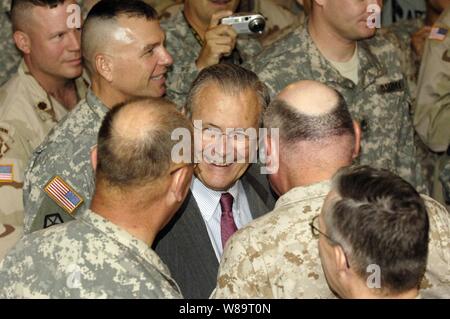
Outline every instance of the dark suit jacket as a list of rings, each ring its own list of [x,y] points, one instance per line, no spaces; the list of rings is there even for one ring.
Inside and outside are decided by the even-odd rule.
[[[190,191],[182,206],[171,221],[159,234],[154,246],[157,253],[169,268],[172,276],[179,285],[184,297],[191,299],[208,298],[216,285],[217,275],[219,264],[209,237],[206,226],[198,206]],[[266,177],[254,171],[260,167],[256,166],[247,171],[241,180],[245,190],[251,213],[254,219],[272,210],[275,202],[274,198],[269,188]]]

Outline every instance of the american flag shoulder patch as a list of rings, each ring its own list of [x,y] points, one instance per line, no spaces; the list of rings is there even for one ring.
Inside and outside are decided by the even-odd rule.
[[[78,207],[83,203],[82,197],[67,183],[59,176],[54,176],[47,184],[43,190],[49,195],[49,197],[53,200],[63,209],[70,214],[73,214]]]
[[[4,164],[0,165],[0,183],[5,182],[3,183],[8,183],[13,182],[13,164]]]
[[[449,31],[448,28],[438,27],[436,26],[432,28],[432,29],[429,36],[429,39],[433,40],[437,40],[441,41],[445,40],[447,36]]]

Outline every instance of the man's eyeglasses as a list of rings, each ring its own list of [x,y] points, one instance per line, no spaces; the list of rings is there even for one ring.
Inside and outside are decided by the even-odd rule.
[[[194,123],[194,128],[202,132],[203,139],[210,142],[214,142],[218,139],[222,138],[222,137],[226,135],[227,141],[235,141],[238,143],[246,143],[251,140],[251,136],[246,133],[244,129],[227,130],[227,132],[222,132],[219,128],[213,127],[197,127]]]
[[[316,215],[309,224],[311,228],[311,230],[313,237],[317,239],[322,235],[325,237],[335,245],[340,245],[344,253],[346,260],[347,268],[351,268],[350,267],[346,253],[341,244],[336,241],[330,237],[330,236],[323,232],[319,229],[319,216],[321,215]]]

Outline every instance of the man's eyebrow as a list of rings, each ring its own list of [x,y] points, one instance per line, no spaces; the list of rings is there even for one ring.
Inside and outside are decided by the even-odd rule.
[[[64,29],[63,29],[50,33],[50,37],[52,37],[56,36],[60,34],[64,34],[68,32],[68,30]]]
[[[206,123],[202,126],[207,127],[213,127],[219,129],[220,129],[222,128],[218,126],[211,123]]]
[[[158,43],[150,43],[152,44],[147,44],[147,45],[143,47],[142,52],[146,52],[152,50],[156,45],[157,47]]]

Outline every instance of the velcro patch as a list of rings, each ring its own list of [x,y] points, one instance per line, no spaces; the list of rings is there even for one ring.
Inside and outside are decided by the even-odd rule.
[[[1,166],[0,164],[0,183],[9,183],[13,182],[13,164],[5,164],[7,165],[2,164]]]
[[[45,187],[44,190],[60,207],[70,214],[73,214],[78,207],[83,203],[82,197],[60,177],[55,175]]]

